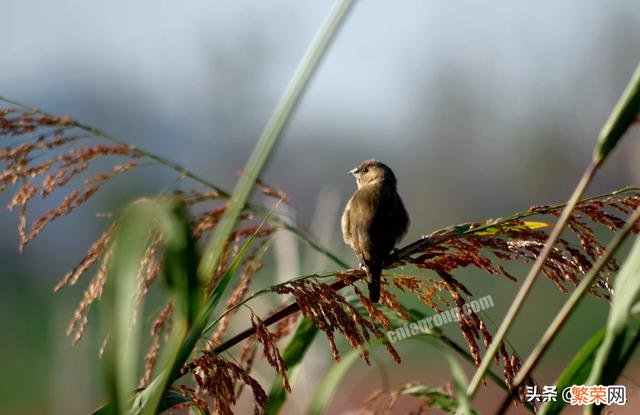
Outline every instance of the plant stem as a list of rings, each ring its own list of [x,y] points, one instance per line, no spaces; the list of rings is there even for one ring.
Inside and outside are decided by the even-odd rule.
[[[602,254],[587,275],[583,278],[578,286],[573,292],[556,317],[549,326],[540,340],[526,360],[522,367],[515,378],[511,393],[507,396],[496,414],[503,414],[506,410],[513,397],[513,393],[517,393],[520,386],[533,370],[548,347],[562,328],[575,308],[583,298],[588,289],[597,277],[600,271],[609,260],[615,253],[626,237],[632,230],[640,217],[640,208],[637,208],[620,231],[616,233]]]
[[[227,242],[228,237],[235,226],[238,217],[243,209],[254,187],[255,182],[273,151],[281,136],[283,130],[290,119],[293,111],[299,102],[311,79],[345,19],[352,4],[352,0],[337,0],[312,41],[276,106],[255,146],[242,174],[235,187],[230,201],[207,246],[203,253],[198,270],[199,277],[204,280],[208,280],[217,266],[220,257]]]
[[[467,395],[471,398],[474,396],[483,377],[506,335],[514,321],[533,285],[543,265],[567,223],[572,211],[584,193],[587,187],[593,178],[600,165],[598,161],[592,161],[583,174],[571,197],[567,203],[557,223],[546,241],[543,249],[530,270],[492,341],[490,346],[474,375],[467,389]]]

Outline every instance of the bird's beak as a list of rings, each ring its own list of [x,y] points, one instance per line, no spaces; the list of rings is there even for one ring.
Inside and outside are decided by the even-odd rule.
[[[350,175],[355,176],[358,172],[358,168],[355,168],[351,170],[347,173]]]

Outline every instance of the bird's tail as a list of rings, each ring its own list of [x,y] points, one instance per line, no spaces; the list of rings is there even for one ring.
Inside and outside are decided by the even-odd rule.
[[[377,263],[368,263],[367,266],[367,272],[368,282],[369,296],[371,303],[378,303],[380,298],[381,282],[381,276],[382,268],[381,264]]]

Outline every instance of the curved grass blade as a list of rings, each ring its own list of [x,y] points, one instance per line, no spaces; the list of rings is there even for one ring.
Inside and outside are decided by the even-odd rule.
[[[633,320],[631,309],[640,296],[640,237],[637,237],[633,247],[615,279],[613,289],[614,293],[607,325],[607,332],[602,345],[599,349],[588,382],[596,385],[602,379],[605,366],[612,363],[611,359],[617,359],[629,324]]]
[[[254,187],[256,181],[281,136],[281,133],[289,119],[294,108],[298,103],[308,83],[344,20],[351,5],[351,0],[337,0],[328,17],[320,28],[317,35],[311,43],[277,105],[255,147],[231,196],[229,204],[208,245],[199,270],[200,278],[204,281],[208,280],[218,262],[226,242],[236,223],[238,217],[245,205]]]
[[[634,244],[619,272],[614,282],[612,303],[607,324],[607,331],[602,343],[596,354],[591,372],[587,381],[587,385],[608,384],[614,382],[628,362],[620,358],[625,355],[624,351],[626,341],[632,325],[636,323],[632,313],[634,305],[640,297],[640,237],[636,237]],[[600,412],[601,408],[592,406],[586,409],[585,413],[593,413]],[[632,342],[631,347],[635,347]]]
[[[134,406],[137,412],[145,414],[155,414],[158,406],[164,393],[176,378],[178,371],[184,364],[191,354],[197,342],[201,338],[211,313],[221,300],[223,292],[231,279],[235,274],[248,251],[250,246],[264,223],[264,221],[245,242],[237,255],[203,306],[190,328],[184,331],[185,325],[180,325],[184,329],[176,331],[175,338],[173,331],[167,347],[167,353],[166,363],[161,366],[166,368],[154,380],[137,398]]]
[[[317,388],[312,399],[307,411],[307,415],[323,415],[335,391],[342,379],[353,364],[359,358],[360,350],[358,349],[354,349],[344,356],[342,357],[340,361],[332,365]]]
[[[453,383],[456,394],[457,407],[455,413],[457,415],[477,414],[477,412],[472,409],[470,400],[466,393],[468,382],[462,368],[457,360],[450,351],[437,341],[437,339],[431,336],[414,336],[410,339],[414,339],[425,342],[429,344],[441,352],[449,364],[451,374],[453,379]]]
[[[605,336],[606,330],[603,328],[591,337],[578,352],[569,364],[565,368],[555,383],[559,397],[565,388],[575,384],[583,384],[585,383],[591,369],[595,355]],[[546,402],[540,407],[538,415],[558,415],[564,408],[567,404],[561,399],[558,399],[554,402]]]
[[[155,218],[167,213],[167,206],[163,204],[154,204],[144,202],[127,207],[121,216],[113,243],[110,248],[113,252],[108,278],[104,289],[105,295],[101,310],[101,320],[103,325],[110,334],[110,340],[103,357],[104,377],[110,399],[115,405],[116,413],[127,413],[130,402],[130,393],[136,386],[139,359],[140,333],[141,325],[135,321],[141,304],[135,302],[141,262],[149,241],[149,237],[155,226]]]
[[[601,131],[595,148],[593,157],[594,161],[601,163],[615,147],[632,123],[636,122],[636,118],[640,112],[640,63],[631,78],[623,93]]]

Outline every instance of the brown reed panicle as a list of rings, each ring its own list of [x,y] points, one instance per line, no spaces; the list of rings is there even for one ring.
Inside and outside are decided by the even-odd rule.
[[[251,388],[254,399],[254,413],[257,415],[263,411],[267,403],[267,394],[259,383],[244,369],[238,363],[230,362],[213,353],[204,353],[194,361],[195,367],[191,368],[190,370],[201,390],[213,399],[214,410],[223,415],[234,415],[230,407],[236,404],[237,399],[234,385],[236,381],[240,381]]]
[[[444,311],[445,307],[450,306],[450,302],[444,294],[446,293],[446,284],[444,281],[422,276],[406,275],[400,275],[394,274],[392,278],[393,285],[403,292],[406,291],[413,293],[424,303],[437,313]],[[405,320],[409,321],[408,316]]]
[[[259,271],[263,266],[262,258],[266,251],[267,239],[262,239],[257,244],[243,262],[243,268],[238,283],[229,297],[226,303],[223,316],[217,324],[215,332],[208,342],[206,350],[210,350],[220,342],[226,333],[232,317],[237,309],[237,305],[244,299],[248,291],[253,275]]]
[[[74,312],[71,320],[66,331],[67,336],[73,335],[72,344],[75,345],[80,341],[88,324],[88,313],[92,304],[101,297],[107,279],[112,253],[112,248],[106,248],[103,255],[101,264],[96,274],[90,282],[88,287],[85,291],[82,299]]]
[[[162,262],[161,254],[159,254],[161,246],[163,242],[163,236],[159,231],[155,230],[150,234],[146,249],[141,260],[138,281],[138,285],[136,293],[136,303],[139,304],[143,298],[148,292],[151,286],[160,274],[160,265]]]
[[[276,199],[280,203],[291,204],[291,199],[287,193],[280,189],[269,185],[259,178],[257,178],[255,182],[259,190],[266,196]],[[240,177],[245,173],[240,170],[236,171],[236,175]]]
[[[93,278],[85,292],[83,299],[76,309],[67,331],[67,335],[74,333],[73,344],[77,344],[81,338],[88,323],[88,312],[90,307],[100,296],[107,277],[110,257],[106,255],[111,237],[115,229],[115,221],[91,246],[83,259],[60,280],[53,290],[58,291],[65,285],[74,285],[83,274],[87,272],[89,268],[102,258],[104,258],[97,275]],[[268,236],[278,229],[274,227],[264,227],[256,232],[257,225],[249,224],[233,232],[230,237],[227,249],[232,245],[240,246],[245,239],[255,234],[256,240],[256,246],[252,252],[243,262],[243,276],[241,285],[229,300],[240,302],[246,295],[251,276],[260,270],[262,263],[259,258],[265,253],[263,248]],[[161,272],[163,259],[159,252],[162,241],[161,235],[157,232],[153,232],[150,236],[148,245],[141,263],[136,301],[141,301]],[[187,195],[182,200],[191,205],[216,199],[220,196],[215,192],[204,193],[194,191],[189,193],[177,192],[177,196]],[[192,222],[192,232],[201,227],[201,223],[206,221],[210,218],[206,214],[199,217],[199,221]],[[243,214],[240,219],[245,221],[254,218],[248,214]],[[200,238],[214,227],[194,235]],[[225,261],[232,259],[231,253],[227,252],[224,258]],[[219,334],[221,338],[229,322],[225,321],[224,328]],[[230,264],[225,264],[218,269],[224,269]],[[213,281],[210,286],[215,286]],[[152,343],[151,348],[156,345]]]
[[[198,217],[192,221],[193,236],[197,239],[201,238],[203,234],[212,230],[215,228],[227,209],[228,203],[223,204],[215,207],[203,213]]]
[[[210,413],[209,406],[205,400],[201,398],[200,394],[196,390],[185,385],[178,385],[175,389],[184,397],[190,399],[190,402],[186,402],[172,407],[172,413],[183,408],[193,408],[197,409],[200,413]]]
[[[145,387],[151,380],[156,361],[159,354],[162,334],[170,331],[170,317],[173,311],[173,302],[167,302],[154,319],[151,325],[150,334],[152,337],[151,345],[144,359],[145,362],[143,375],[139,383],[139,387]]]
[[[238,354],[237,361],[240,366],[248,373],[250,373],[252,369],[256,354],[257,346],[256,338],[255,336],[245,342],[242,348]],[[244,383],[236,382],[235,388],[236,392],[236,398],[239,399],[241,395],[244,388]]]
[[[502,275],[512,280],[516,280],[498,261],[520,260],[526,263],[534,261],[542,249],[548,233],[539,229],[530,229],[522,220],[512,220],[501,224],[486,232],[472,233],[448,240],[438,245],[438,250],[429,250],[416,257],[410,257],[405,260],[421,269],[447,273],[462,267],[473,266],[495,275]],[[580,245],[573,244],[570,240],[563,238],[554,247],[542,270],[543,274],[555,284],[559,290],[566,293],[570,286],[576,286],[579,282],[579,277],[587,272],[604,250],[604,246],[596,239],[594,225],[601,225],[614,232],[623,226],[625,221],[611,212],[615,211],[628,213],[640,205],[640,196],[637,192],[623,195],[585,201],[578,204],[576,213],[572,214],[567,228]],[[591,288],[591,294],[609,297],[609,277],[619,269],[619,262],[613,258],[606,266],[597,281],[597,285]],[[530,209],[531,213],[559,216],[561,211],[547,206],[537,206]],[[458,288],[465,292],[465,287],[459,284]],[[584,216],[590,220],[592,224],[587,223]],[[485,225],[479,222],[475,227]]]
[[[85,257],[71,270],[67,272],[54,288],[55,292],[59,291],[64,285],[74,285],[83,274],[96,262],[102,257],[113,233],[115,229],[115,222],[107,229],[101,235],[90,247]]]
[[[378,338],[386,338],[380,327],[381,323],[367,319],[363,316],[339,294],[326,284],[316,279],[309,280],[297,281],[275,287],[273,291],[279,294],[292,294],[298,304],[303,315],[311,320],[317,328],[323,331],[327,337],[334,359],[339,361],[340,357],[335,341],[335,332],[343,334],[353,348],[361,348],[360,356],[369,365],[369,353],[365,344],[370,340],[372,335]],[[399,364],[400,358],[397,352],[389,342],[384,344],[394,360]]]
[[[82,146],[77,145],[80,140],[91,136],[76,134],[76,123],[70,117],[55,117],[41,114],[34,110],[19,110],[12,108],[1,108],[0,113],[0,136],[6,136],[8,144],[0,152],[0,162],[2,166],[0,173],[0,192],[21,181],[21,185],[7,206],[8,210],[19,209],[19,231],[21,251],[51,222],[61,216],[66,215],[89,199],[108,179],[132,169],[138,165],[139,155],[127,146],[98,144]],[[88,169],[91,163],[97,159],[110,156],[117,156],[129,159],[123,164],[116,164],[110,172],[87,177],[77,188],[72,190],[56,208],[51,209],[32,222],[30,230],[27,225],[27,212],[28,204],[38,192],[43,199],[49,196],[54,190],[66,187],[73,179]],[[65,148],[70,144],[75,144],[70,148]]]
[[[266,184],[265,182],[260,179],[256,179],[256,184],[262,193],[267,196],[273,198],[286,204],[291,204],[291,198],[287,193],[282,190]]]
[[[269,364],[276,370],[282,381],[283,385],[288,392],[291,392],[291,388],[286,373],[287,367],[286,363],[282,357],[276,343],[278,339],[276,335],[270,332],[259,317],[252,312],[251,315],[251,325],[255,331],[256,338],[263,345],[263,354]]]

